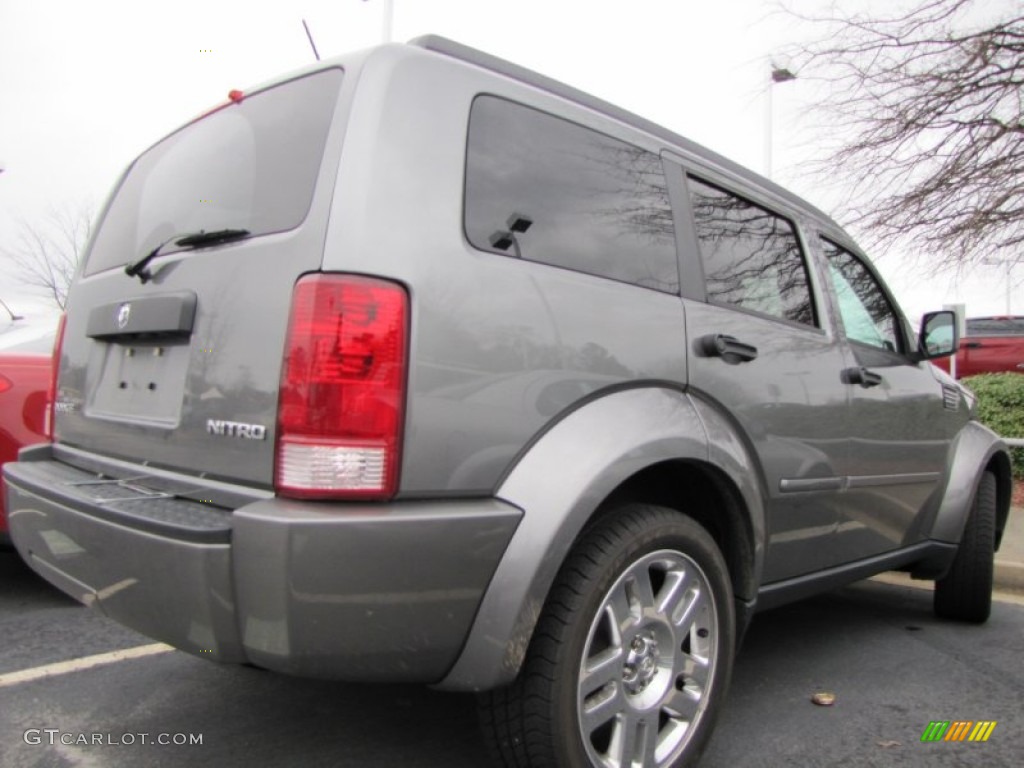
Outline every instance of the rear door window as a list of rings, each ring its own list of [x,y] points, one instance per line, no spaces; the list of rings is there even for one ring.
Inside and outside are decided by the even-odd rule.
[[[296,79],[244,97],[240,103],[231,103],[183,127],[142,154],[130,168],[100,226],[85,271],[90,274],[135,260],[170,238],[203,230],[247,229],[253,236],[292,229],[301,223],[309,209],[342,78],[340,69],[331,69]],[[170,253],[177,249],[171,244],[163,252]]]
[[[491,96],[478,96],[472,106],[469,130],[465,201],[465,228],[468,241],[478,249],[613,279],[669,293],[680,291],[672,213],[661,159],[658,155],[547,113]]]
[[[806,263],[794,225],[787,219],[739,196],[691,176],[688,180],[697,237],[704,267],[708,298],[712,302],[734,306],[778,319],[809,326],[816,326],[816,316]]]

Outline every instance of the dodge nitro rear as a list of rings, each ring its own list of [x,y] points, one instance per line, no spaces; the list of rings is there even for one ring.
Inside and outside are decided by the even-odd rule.
[[[416,682],[481,694],[482,725],[497,759],[509,766],[682,766],[698,759],[726,695],[737,641],[756,611],[893,568],[935,581],[935,611],[947,619],[980,622],[989,616],[993,557],[1008,516],[1010,469],[1006,446],[974,419],[972,395],[927,361],[951,353],[957,344],[952,312],[933,312],[913,329],[863,252],[830,217],[779,186],[667,130],[579,91],[451,41],[429,37],[340,57],[241,92],[142,152],[114,189],[71,289],[57,355],[52,444],[32,446],[4,468],[11,539],[24,559],[52,584],[117,621],[201,657],[323,679]]]

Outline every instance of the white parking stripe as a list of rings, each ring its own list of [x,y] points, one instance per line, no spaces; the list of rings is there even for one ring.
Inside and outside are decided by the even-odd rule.
[[[120,650],[59,662],[0,675],[0,688],[36,680],[47,677],[61,675],[90,668],[163,653],[174,650],[171,646],[161,643],[152,644]]]

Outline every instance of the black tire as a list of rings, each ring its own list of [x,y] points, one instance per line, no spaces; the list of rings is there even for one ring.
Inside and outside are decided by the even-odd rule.
[[[945,576],[935,582],[933,609],[939,617],[961,621],[979,623],[985,622],[990,615],[993,584],[995,531],[997,502],[996,479],[992,472],[984,472],[980,480],[957,554],[950,569]]]
[[[693,520],[666,508],[632,504],[617,509],[581,537],[559,573],[541,615],[518,678],[511,686],[481,695],[481,724],[497,763],[508,768],[582,768],[586,766],[629,764],[617,748],[633,734],[646,767],[677,768],[695,763],[707,741],[729,683],[735,646],[735,608],[726,563],[709,534]],[[582,684],[585,663],[590,666],[589,684]],[[649,754],[656,741],[662,755]],[[617,640],[611,627],[619,626]]]

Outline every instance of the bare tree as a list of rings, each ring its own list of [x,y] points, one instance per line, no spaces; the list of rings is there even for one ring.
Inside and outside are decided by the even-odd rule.
[[[926,253],[936,262],[946,266],[971,264],[1000,252],[1016,259],[1024,239],[1024,6],[1015,0],[998,4],[971,0],[920,0],[913,10],[882,18],[839,14],[802,18],[819,26],[819,41],[795,52],[802,78],[820,79],[825,85],[818,110],[832,137],[825,160],[816,169],[821,177],[841,181],[850,194],[840,216],[865,233],[865,240],[883,248],[898,243]]]
[[[52,208],[38,223],[20,222],[18,234],[12,247],[3,249],[3,255],[14,264],[26,284],[41,289],[60,309],[64,309],[71,280],[91,234],[92,216],[91,205],[81,204],[75,207]]]

